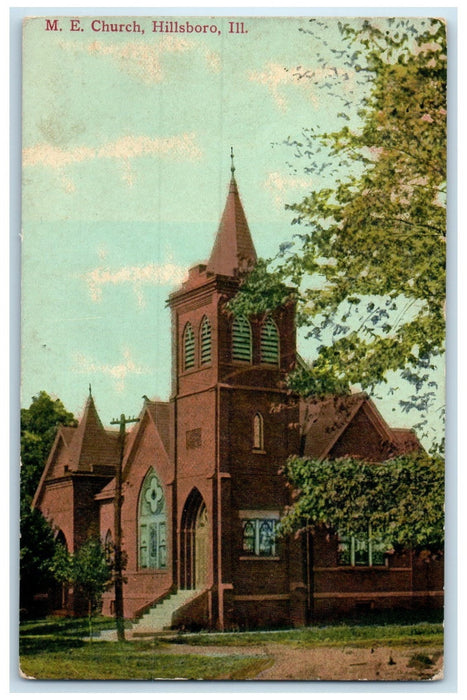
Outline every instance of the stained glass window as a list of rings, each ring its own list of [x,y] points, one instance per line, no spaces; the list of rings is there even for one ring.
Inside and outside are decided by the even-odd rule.
[[[386,541],[382,539],[372,537],[370,532],[357,535],[339,535],[338,540],[338,562],[340,565],[355,566],[384,566],[386,562],[387,551],[391,549],[391,545]]]
[[[151,468],[145,478],[141,490],[139,508],[139,567],[144,568],[158,569],[167,567],[166,517],[166,512],[164,492],[155,471]]]
[[[252,519],[242,520],[242,532],[243,536],[242,543],[242,549],[243,553],[257,556],[276,556],[276,533],[277,519],[251,518]]]

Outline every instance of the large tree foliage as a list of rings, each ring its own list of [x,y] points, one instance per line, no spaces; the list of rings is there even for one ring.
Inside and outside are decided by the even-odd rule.
[[[301,165],[310,177],[310,192],[298,203],[286,205],[294,214],[298,232],[292,242],[285,242],[271,266],[263,262],[244,285],[236,307],[247,312],[264,312],[287,297],[286,283],[297,287],[298,323],[308,328],[317,348],[309,373],[302,366],[291,382],[293,387],[306,395],[343,392],[352,384],[371,390],[397,371],[412,384],[413,391],[402,403],[404,411],[415,407],[421,411],[420,430],[429,411],[435,410],[436,388],[432,373],[444,349],[445,257],[446,217],[446,40],[444,23],[437,20],[382,20],[374,21],[360,20],[339,25],[341,42],[331,50],[339,69],[323,62],[320,71],[296,70],[296,79],[314,82],[317,88],[342,99],[342,109],[336,116],[343,126],[331,133],[317,126],[307,126],[299,138],[286,140],[293,152],[295,170]],[[324,29],[312,20],[303,39],[317,42]]]
[[[27,507],[33,497],[52,445],[59,425],[76,426],[77,422],[72,413],[67,411],[60,399],[53,399],[45,391],[41,391],[33,397],[29,408],[21,408],[21,491],[22,503]]]
[[[31,510],[31,503],[59,424],[68,425],[77,425],[73,415],[67,411],[59,399],[52,399],[46,392],[42,391],[33,398],[29,408],[21,409],[21,474],[20,497],[20,603],[23,608],[30,610],[35,593],[46,591],[54,581],[50,566],[55,550],[54,534],[50,525],[38,510]]]
[[[290,458],[283,470],[288,482],[294,490],[294,503],[283,519],[281,526],[283,533],[324,527],[343,534],[356,535],[370,531],[375,538],[380,538],[396,547],[408,547],[435,552],[442,548],[444,540],[444,464],[440,457],[433,457],[421,451],[414,454],[401,456],[381,464],[370,464],[351,458],[321,461],[294,457]]]

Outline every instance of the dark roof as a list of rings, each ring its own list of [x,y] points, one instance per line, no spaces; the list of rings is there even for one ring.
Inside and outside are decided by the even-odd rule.
[[[395,443],[402,453],[406,453],[420,449],[421,445],[417,437],[411,429],[393,428],[392,427],[391,431],[393,435]]]
[[[171,422],[172,415],[171,406],[169,402],[155,401],[148,401],[146,406],[153,420],[166,452],[170,459],[171,456],[171,442],[172,420]]]
[[[345,396],[334,396],[321,400],[309,399],[300,403],[300,423],[305,436],[305,455],[318,459],[324,459],[343,431],[349,424],[365,400],[365,394],[356,394]]]
[[[148,416],[153,423],[169,461],[172,458],[171,453],[172,408],[169,402],[145,400],[140,416],[140,420],[134,425],[127,437],[124,456],[123,473],[123,480],[127,479],[132,460],[132,453],[142,429],[145,417]],[[96,500],[105,500],[113,498],[116,480],[113,477],[95,497]]]
[[[95,466],[117,466],[119,462],[118,432],[105,430],[97,413],[93,398],[89,395],[83,415],[68,445],[68,467],[70,471],[77,471],[88,470]]]
[[[257,258],[254,245],[240,198],[235,178],[232,176],[230,183],[228,196],[215,241],[207,266],[207,271],[221,275],[235,277],[239,271],[251,269],[254,265]]]
[[[415,434],[410,429],[391,428],[386,422],[367,395],[362,393],[342,396],[333,396],[320,400],[309,399],[300,403],[300,420],[305,438],[304,454],[315,459],[325,459],[330,453],[333,447],[358,413],[360,409],[364,410],[381,437],[382,442],[393,448],[389,453],[393,456],[407,453],[422,448]]]

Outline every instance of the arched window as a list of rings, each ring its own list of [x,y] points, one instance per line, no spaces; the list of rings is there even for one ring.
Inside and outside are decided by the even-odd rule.
[[[268,318],[263,324],[261,328],[260,347],[260,355],[262,363],[273,364],[279,364],[279,333],[276,325],[272,319]]]
[[[200,357],[201,365],[211,363],[211,344],[212,338],[211,329],[211,325],[207,317],[204,317],[201,324],[200,339]]]
[[[139,553],[138,558],[140,568],[162,569],[167,567],[167,524],[164,492],[153,468],[151,468],[145,478],[141,488],[138,513],[139,517],[138,529],[139,535]]]
[[[193,329],[190,323],[188,322],[185,327],[183,335],[183,365],[185,370],[189,369],[194,367],[195,363],[195,339]]]
[[[251,362],[252,358],[252,340],[251,327],[248,319],[243,316],[234,318],[232,326],[232,360]]]
[[[105,559],[108,565],[112,562],[113,548],[113,544],[111,531],[112,530],[108,529],[104,541],[104,547]]]
[[[253,449],[255,450],[264,451],[264,423],[262,415],[260,413],[256,413],[253,419]]]

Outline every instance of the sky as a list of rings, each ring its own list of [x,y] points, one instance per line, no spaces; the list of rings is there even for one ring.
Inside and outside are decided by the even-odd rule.
[[[351,71],[339,63],[330,48],[340,46],[336,18],[324,20],[320,42],[307,33],[309,19],[296,17],[245,18],[241,33],[229,33],[229,17],[166,17],[180,25],[208,25],[207,32],[164,33],[151,31],[161,17],[83,17],[73,26],[69,17],[59,17],[56,25],[41,17],[25,20],[23,54],[22,313],[22,406],[26,406],[41,389],[58,398],[77,416],[82,412],[90,383],[100,417],[106,426],[119,414],[139,414],[143,394],[167,401],[170,394],[170,321],[166,298],[182,282],[189,267],[208,258],[226,198],[230,176],[230,147],[234,148],[237,183],[258,255],[267,258],[296,232],[284,204],[299,201],[312,189],[331,183],[289,166],[294,156],[283,140],[300,137],[304,127],[337,128],[341,102],[316,85],[337,78],[352,103],[348,110],[351,126],[359,123],[355,112],[362,91]],[[410,426],[418,417],[399,413],[396,398],[386,397],[376,405],[393,426]],[[104,32],[102,22],[135,25],[142,31]],[[299,336],[299,353],[312,360],[312,347]],[[297,79],[297,68],[314,73],[314,81]],[[328,51],[328,66],[323,70],[316,57]]]

